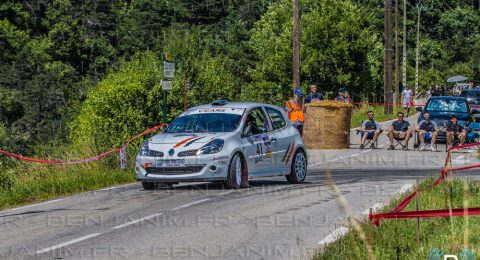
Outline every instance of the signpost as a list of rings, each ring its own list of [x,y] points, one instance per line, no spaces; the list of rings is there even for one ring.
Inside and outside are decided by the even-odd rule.
[[[121,150],[120,148],[120,168],[121,170],[125,170],[127,167],[126,150],[126,148],[122,148]]]
[[[175,75],[175,63],[173,62],[173,58],[171,54],[172,53],[164,53],[163,74],[163,78],[160,83],[162,88],[163,94],[163,115],[162,122],[165,123],[167,122],[167,92],[172,90],[173,83],[173,79]]]
[[[175,72],[175,63],[172,62],[164,61],[163,70],[163,77],[166,78],[170,78],[168,79],[174,78]]]
[[[164,91],[168,91],[172,90],[173,84],[174,83],[170,80],[162,80],[161,82],[162,90]]]

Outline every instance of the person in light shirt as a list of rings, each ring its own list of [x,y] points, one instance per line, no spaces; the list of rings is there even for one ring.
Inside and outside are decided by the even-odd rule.
[[[409,115],[409,114],[411,103],[412,92],[407,85],[405,88],[402,92],[402,103],[404,108],[404,112],[407,118]]]

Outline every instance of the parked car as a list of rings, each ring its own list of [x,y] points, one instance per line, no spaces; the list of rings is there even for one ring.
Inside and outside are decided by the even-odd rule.
[[[290,122],[284,110],[276,106],[258,103],[216,101],[212,103],[192,108],[183,113],[172,122],[167,129],[151,138],[143,144],[136,159],[136,177],[142,184],[145,189],[153,189],[160,184],[172,185],[181,182],[200,182],[207,181],[224,182],[228,188],[240,188],[250,179],[268,176],[285,175],[288,183],[303,183],[307,174],[307,157],[302,139],[298,131]]]
[[[467,98],[467,100],[469,104],[471,110],[479,110],[480,108],[480,89],[467,89],[463,90],[460,96]],[[479,115],[478,113],[473,115],[475,122],[480,122],[480,113]]]
[[[467,99],[465,97],[443,96],[432,96],[428,101],[424,108],[420,107],[415,108],[420,112],[418,119],[418,123],[423,120],[423,114],[425,111],[429,111],[431,120],[435,122],[442,129],[449,120],[452,114],[456,115],[460,124],[466,126],[473,122],[472,113],[476,115],[480,112],[477,110],[470,110]],[[446,138],[445,133],[441,132],[438,138],[439,141],[444,141]]]

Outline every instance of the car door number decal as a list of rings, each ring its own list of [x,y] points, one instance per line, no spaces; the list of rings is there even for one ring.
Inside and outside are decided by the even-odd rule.
[[[271,158],[272,154],[273,154],[271,150],[271,140],[269,136],[265,135],[260,135],[252,137],[252,143],[254,147],[255,151],[255,156],[254,154],[255,162],[256,163],[263,161],[266,158]]]

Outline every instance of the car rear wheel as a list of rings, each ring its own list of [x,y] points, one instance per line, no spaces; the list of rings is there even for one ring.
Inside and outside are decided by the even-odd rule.
[[[242,163],[242,159],[239,153],[236,153],[232,158],[229,165],[229,169],[228,171],[226,183],[226,187],[230,189],[238,189],[242,188],[242,178],[244,173],[245,175],[245,169],[243,164]]]
[[[294,184],[303,183],[306,177],[307,173],[307,160],[305,154],[306,153],[302,150],[300,149],[295,152],[292,162],[291,167],[291,172],[289,175],[285,175],[288,182]]]

